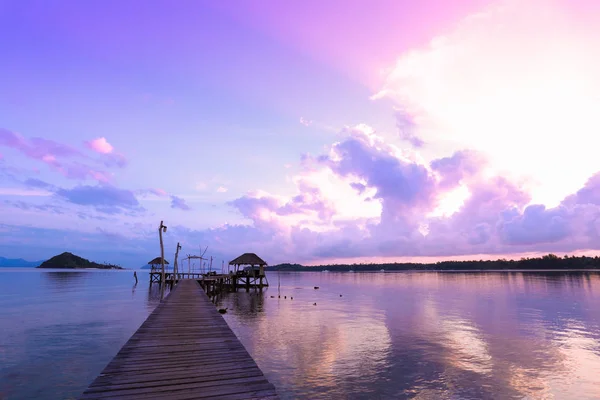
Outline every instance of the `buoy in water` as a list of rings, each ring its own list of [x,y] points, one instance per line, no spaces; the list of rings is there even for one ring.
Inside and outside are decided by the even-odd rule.
[[[318,304],[316,303],[312,304],[315,306]]]

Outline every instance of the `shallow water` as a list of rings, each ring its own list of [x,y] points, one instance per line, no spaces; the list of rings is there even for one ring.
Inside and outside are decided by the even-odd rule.
[[[600,398],[600,275],[595,273],[467,273],[270,273],[271,287],[263,292],[242,292],[224,295],[217,303],[229,309],[225,318],[284,399],[389,398],[447,399],[492,398],[528,398],[585,399]],[[158,303],[160,293],[148,290],[147,273],[138,271],[140,283],[134,288],[132,271],[56,271],[25,269],[0,269],[0,399],[62,399],[76,397],[105,366]],[[278,297],[278,276],[281,284]]]
[[[591,273],[422,273],[281,273],[281,299],[278,295],[276,274],[270,274],[271,286],[264,296],[251,292],[225,296],[220,304],[231,309],[225,318],[284,398],[326,399],[330,398],[507,399],[516,398],[599,399],[600,393],[600,275]]]
[[[156,288],[149,294],[147,274],[139,272],[140,278],[147,278],[135,287],[132,271],[106,271],[96,270],[74,271],[59,270],[13,269],[0,268],[0,399],[64,399],[77,397],[98,374],[140,325],[159,302],[159,294]]]

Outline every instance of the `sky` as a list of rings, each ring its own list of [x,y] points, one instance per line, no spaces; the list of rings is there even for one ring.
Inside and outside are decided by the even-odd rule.
[[[600,159],[597,148],[600,131],[600,3],[594,0],[470,0],[274,1],[74,1],[1,0],[0,11],[0,256],[40,261],[67,250],[95,261],[138,267],[160,254],[158,229],[161,219],[168,228],[164,235],[166,259],[172,259],[178,241],[184,254],[197,254],[206,246],[217,264],[253,251],[270,263],[291,262],[310,264],[345,262],[435,261],[447,259],[513,258],[545,253],[594,254],[600,247]]]

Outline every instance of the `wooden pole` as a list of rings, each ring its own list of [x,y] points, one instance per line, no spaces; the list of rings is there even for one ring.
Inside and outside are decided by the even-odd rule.
[[[178,271],[178,253],[181,248],[181,246],[179,242],[177,244],[175,256],[174,263],[174,277],[177,277]]]
[[[163,221],[161,221],[159,228],[159,236],[161,252],[161,288],[164,288],[165,282],[165,277],[164,252],[164,248],[162,234],[164,232],[166,232],[167,228],[163,223]]]

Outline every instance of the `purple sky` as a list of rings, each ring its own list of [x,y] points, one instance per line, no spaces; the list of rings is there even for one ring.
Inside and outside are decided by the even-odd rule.
[[[596,114],[600,104],[600,3],[581,0],[460,0],[288,1],[56,1],[11,0],[0,2],[0,256],[38,260],[68,250],[88,258],[136,267],[159,254],[157,230],[161,219],[170,228],[165,236],[167,255],[173,254],[178,240],[186,255],[208,245],[210,254],[226,261],[246,251],[256,252],[270,263],[301,262],[436,260],[444,258],[518,257],[525,254],[593,252],[600,248],[600,164],[596,145],[600,124]]]

